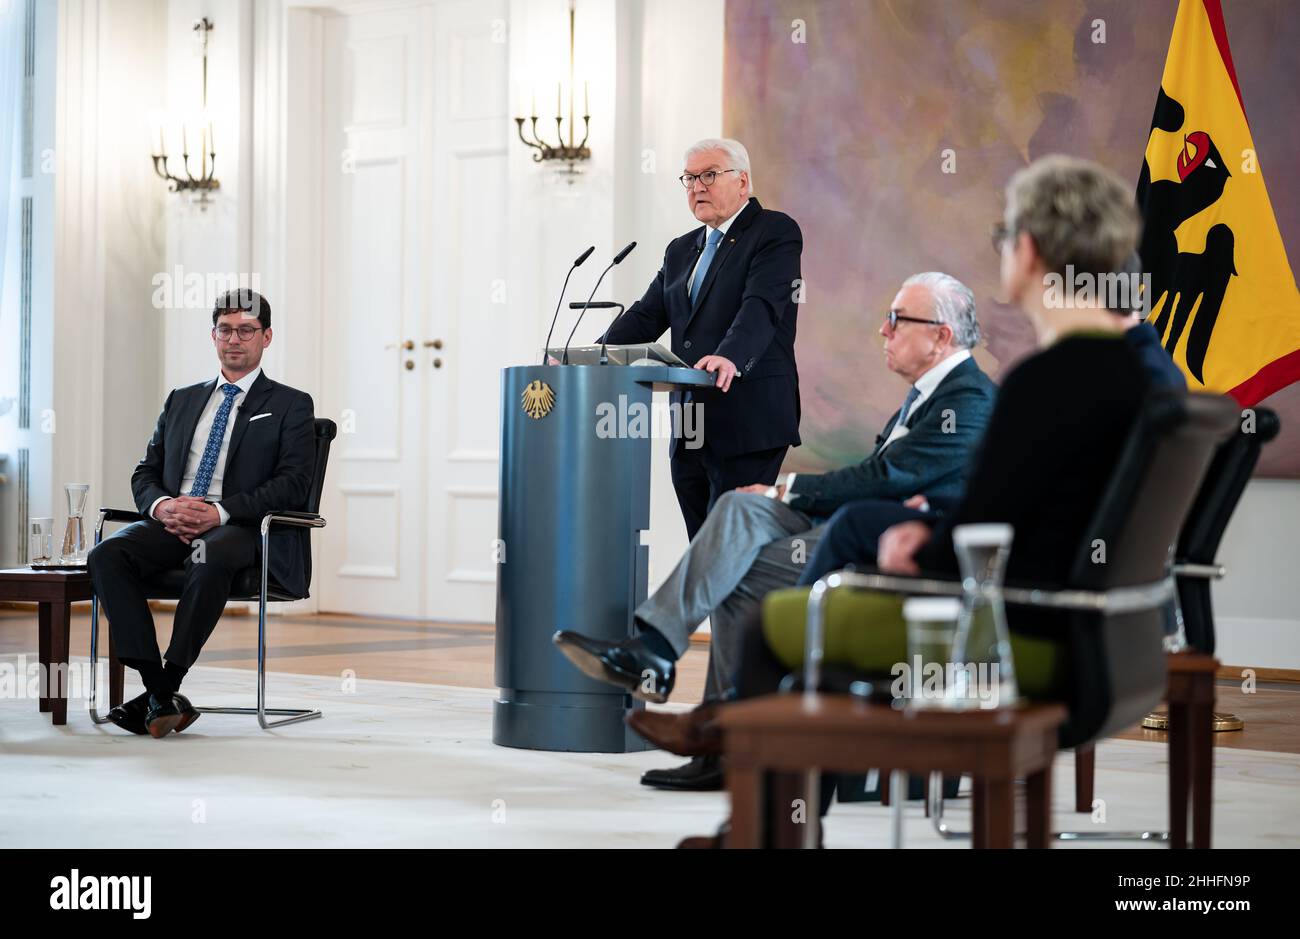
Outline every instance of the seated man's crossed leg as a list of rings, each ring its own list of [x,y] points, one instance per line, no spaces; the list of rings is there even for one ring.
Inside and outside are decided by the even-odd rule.
[[[761,494],[733,491],[724,493],[663,585],[634,611],[637,635],[617,643],[593,639],[571,631],[557,632],[555,642],[570,660],[591,677],[617,685],[643,701],[665,702],[675,683],[675,663],[689,648],[690,636],[707,618],[711,620],[710,663],[705,696],[705,704],[731,696],[731,680],[739,664],[739,644],[743,624],[757,618],[763,596],[772,590],[795,584],[822,531],[811,517],[777,500]],[[642,781],[648,785],[685,789],[721,789],[721,769],[716,759],[707,759],[672,770],[649,771]]]

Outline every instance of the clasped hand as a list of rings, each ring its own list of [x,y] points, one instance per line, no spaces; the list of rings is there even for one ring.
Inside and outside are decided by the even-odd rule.
[[[154,514],[155,518],[164,525],[165,530],[182,540],[185,544],[189,544],[197,537],[220,524],[220,516],[215,506],[196,496],[182,496],[165,500],[158,505]]]

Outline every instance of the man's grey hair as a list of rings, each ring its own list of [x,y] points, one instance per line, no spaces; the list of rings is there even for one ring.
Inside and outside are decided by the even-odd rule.
[[[903,287],[918,285],[929,289],[932,301],[932,317],[952,328],[954,344],[969,349],[977,345],[982,335],[976,316],[976,306],[974,294],[966,285],[950,275],[940,272],[926,272],[913,275],[904,282]]]
[[[744,145],[737,140],[728,138],[710,138],[701,140],[689,147],[684,156],[684,161],[689,162],[692,157],[700,153],[715,150],[723,151],[727,155],[730,166],[723,168],[741,170],[745,172],[749,180],[749,194],[754,195],[754,180],[748,152]]]

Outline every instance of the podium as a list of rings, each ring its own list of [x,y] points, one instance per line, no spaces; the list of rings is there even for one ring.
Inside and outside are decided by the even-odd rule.
[[[648,594],[648,546],[641,544],[641,533],[649,528],[652,392],[711,386],[714,377],[703,371],[666,364],[573,364],[558,366],[519,366],[502,370],[495,680],[500,690],[493,712],[493,743],[503,746],[543,750],[617,753],[652,748],[623,724],[626,713],[642,704],[611,685],[591,679],[575,668],[551,642],[554,631],[567,629],[615,642],[633,633],[633,612]],[[609,361],[630,358],[609,347]]]

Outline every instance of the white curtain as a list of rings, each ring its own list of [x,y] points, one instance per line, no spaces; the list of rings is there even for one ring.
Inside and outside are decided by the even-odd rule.
[[[22,108],[24,73],[24,28],[27,5],[25,0],[0,0],[0,295],[3,295],[7,239],[12,220],[13,200],[20,165],[18,148],[21,143],[18,123]]]

